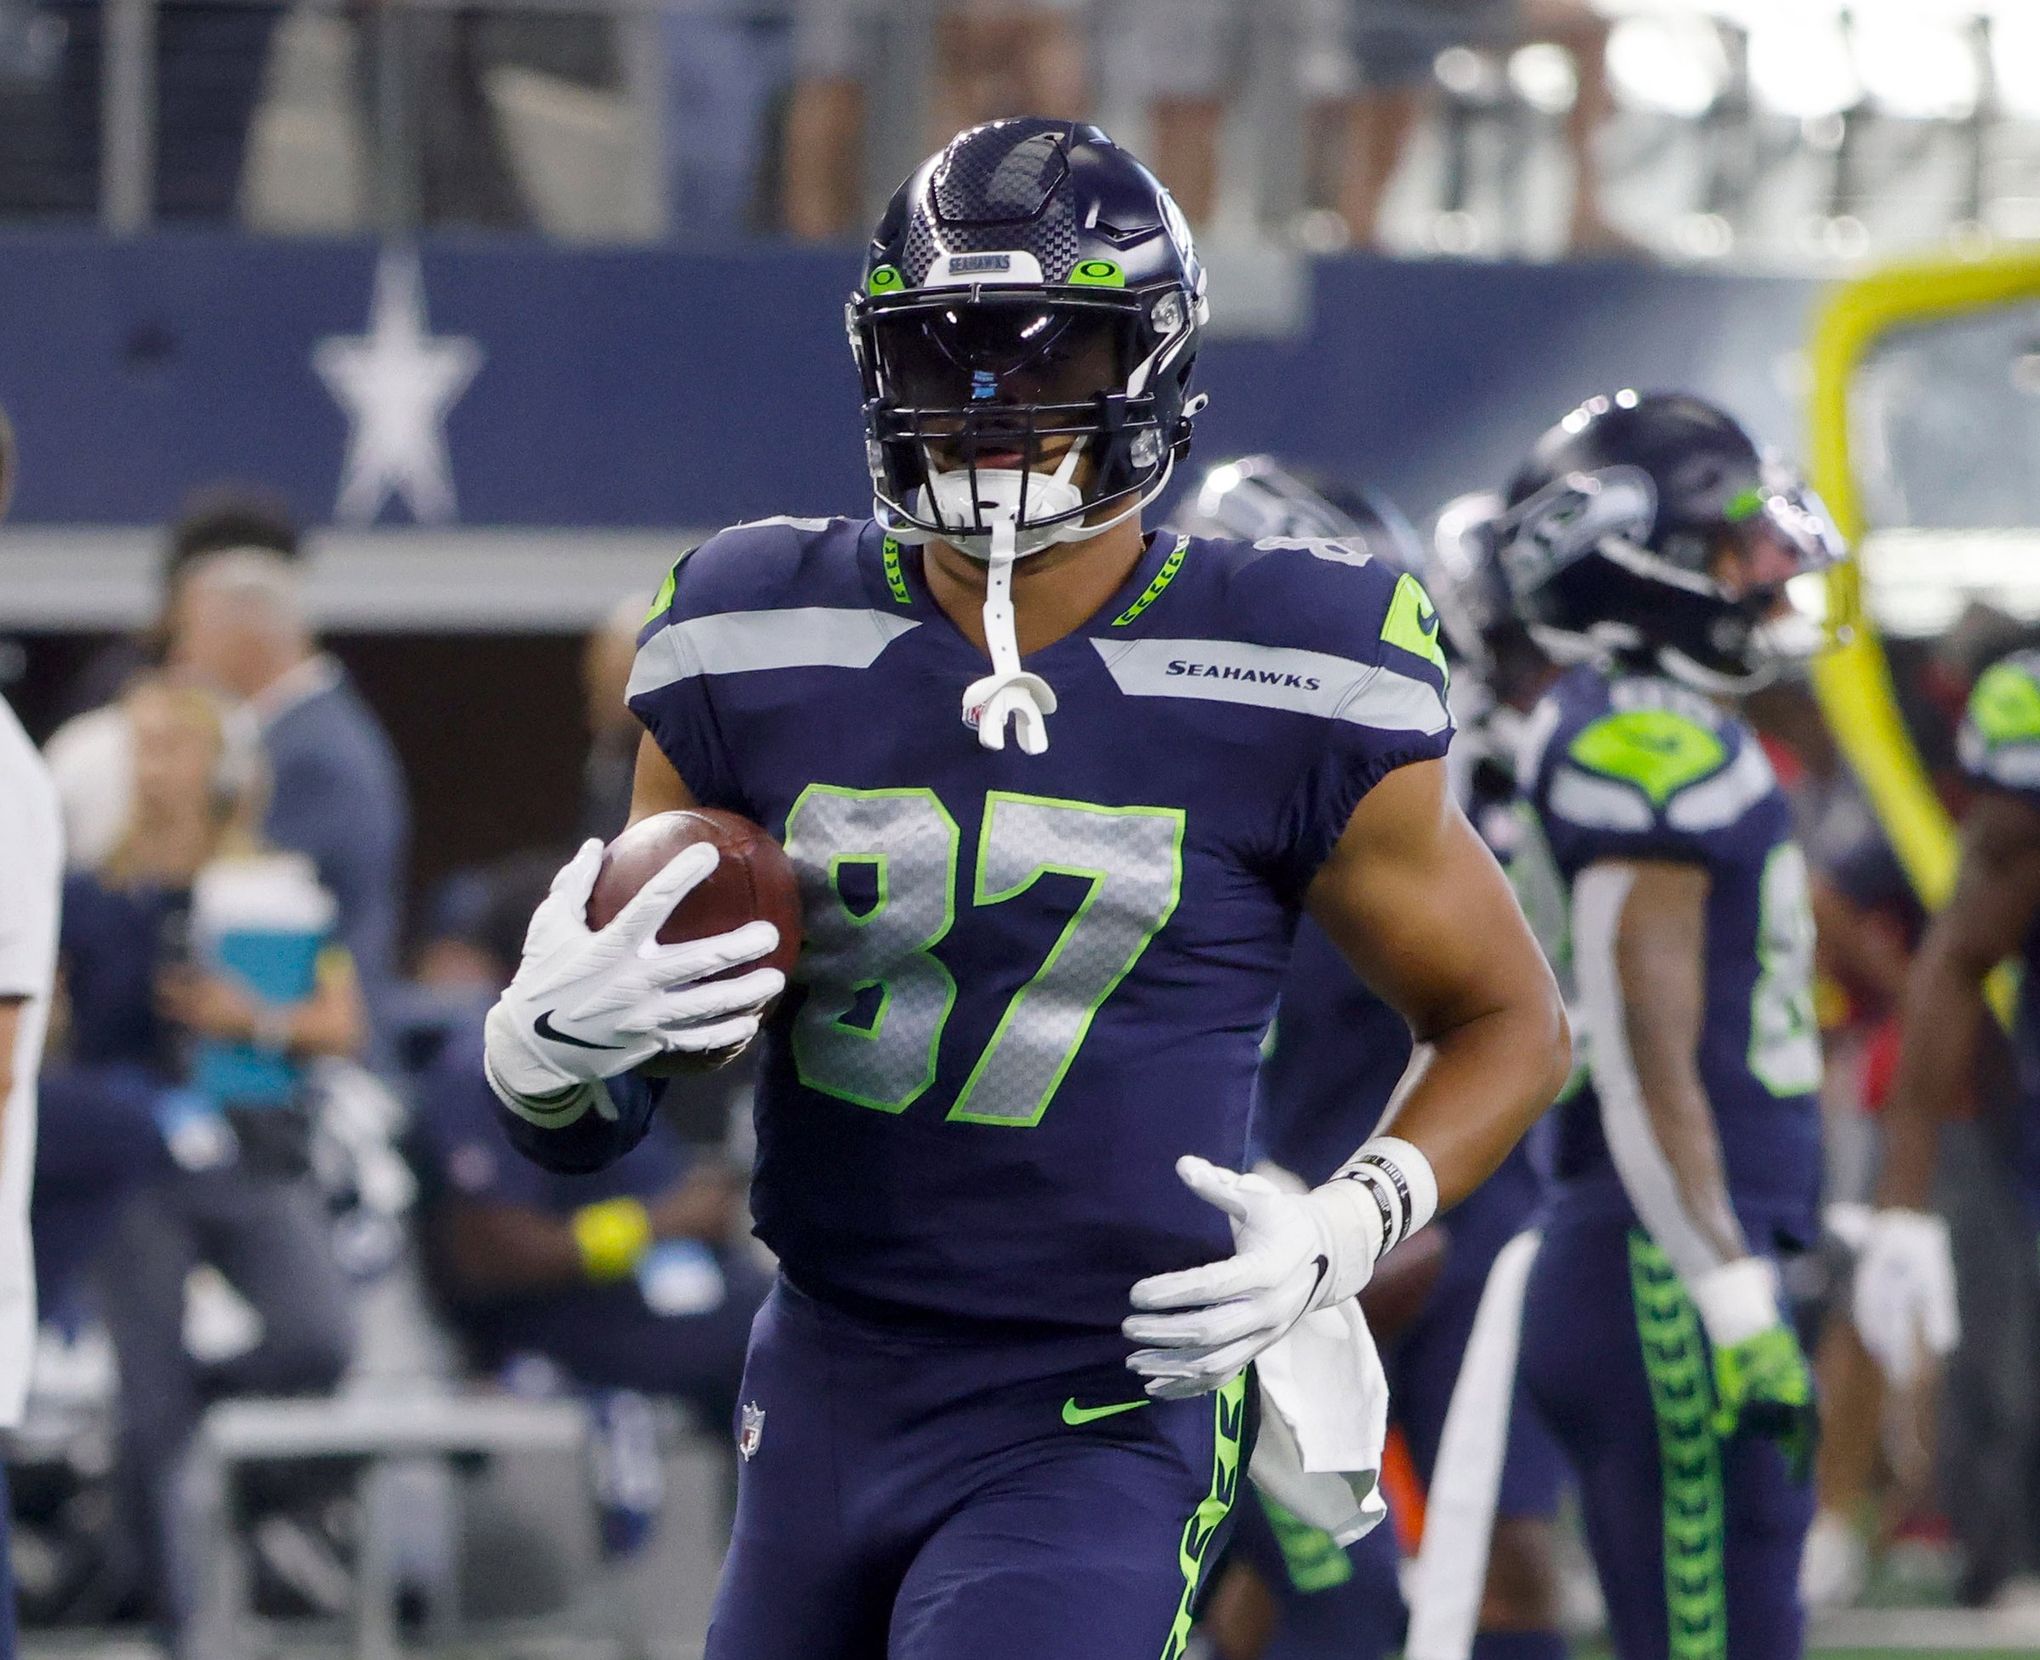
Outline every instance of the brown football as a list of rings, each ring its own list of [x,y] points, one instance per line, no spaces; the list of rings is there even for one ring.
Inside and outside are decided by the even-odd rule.
[[[1361,1292],[1358,1299],[1370,1329],[1378,1339],[1388,1340],[1414,1322],[1422,1311],[1443,1270],[1450,1244],[1447,1226],[1438,1222],[1404,1240],[1382,1258],[1369,1282]]]
[[[719,977],[731,977],[765,965],[790,974],[802,943],[801,908],[795,870],[783,849],[763,828],[737,814],[717,809],[699,808],[660,813],[635,823],[608,845],[585,912],[590,928],[604,927],[677,854],[700,841],[714,844],[723,856],[713,872],[681,900],[656,934],[660,943],[679,944],[729,931],[755,919],[773,922],[780,936],[776,950],[763,959],[724,971]]]

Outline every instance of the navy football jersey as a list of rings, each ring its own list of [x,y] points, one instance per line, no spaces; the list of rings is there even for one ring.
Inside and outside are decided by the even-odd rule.
[[[1227,1219],[1183,1188],[1172,1167],[1187,1152],[1236,1166],[1245,1154],[1252,1077],[1305,890],[1367,789],[1395,766],[1444,755],[1450,734],[1434,613],[1415,580],[1339,546],[1152,539],[1122,590],[1073,634],[1024,660],[1058,695],[1045,754],[985,750],[962,718],[961,695],[987,662],[928,594],[919,557],[867,520],[767,521],[724,532],[678,563],[642,638],[628,701],[699,800],[750,816],[784,841],[800,878],[807,935],[794,986],[768,1026],[757,1104],[756,1230],[804,1290],[887,1313],[1117,1329],[1135,1278],[1209,1260],[1231,1249]]]
[[[1818,1106],[1823,1054],[1813,1001],[1813,930],[1806,859],[1792,837],[1791,810],[1761,745],[1745,724],[1704,697],[1659,676],[1614,676],[1583,666],[1567,673],[1542,700],[1526,729],[1519,772],[1561,878],[1569,887],[1598,861],[1666,861],[1704,865],[1710,879],[1705,916],[1705,1015],[1698,1062],[1716,1120],[1731,1200],[1751,1234],[1808,1244],[1815,1237],[1822,1166]],[[1558,1203],[1631,1210],[1609,1152],[1607,1135],[1643,1127],[1606,1123],[1605,1114],[1641,1111],[1621,1104],[1623,1091],[1597,1089],[1596,1058],[1588,1045],[1586,1076],[1560,1107],[1555,1159]]]

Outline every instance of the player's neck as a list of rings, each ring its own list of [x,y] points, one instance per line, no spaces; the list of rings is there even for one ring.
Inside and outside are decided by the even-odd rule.
[[[1023,655],[1049,647],[1081,626],[1123,585],[1145,551],[1146,541],[1137,517],[1132,517],[1085,541],[1056,545],[1021,559],[1014,565],[1013,594],[1018,646]],[[930,594],[962,634],[980,649],[986,649],[982,615],[987,583],[987,566],[945,543],[932,540],[926,544],[924,570]]]

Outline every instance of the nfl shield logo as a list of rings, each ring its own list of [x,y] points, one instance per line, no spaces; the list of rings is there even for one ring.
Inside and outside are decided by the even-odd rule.
[[[741,1419],[737,1442],[739,1453],[744,1460],[749,1461],[757,1452],[762,1439],[763,1428],[766,1414],[764,1409],[755,1403],[746,1403],[741,1406],[740,1415]]]

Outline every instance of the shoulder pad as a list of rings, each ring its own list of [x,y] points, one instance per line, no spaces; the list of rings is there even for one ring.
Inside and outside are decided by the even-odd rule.
[[[766,609],[785,602],[784,595],[803,585],[802,578],[842,534],[855,541],[857,522],[843,519],[777,517],[738,524],[715,533],[680,557],[668,571],[644,623],[648,628],[674,611],[680,615],[700,615],[724,611]]]
[[[1630,708],[1603,714],[1578,731],[1566,746],[1565,762],[1554,779],[1552,798],[1555,809],[1593,803],[1598,815],[1581,821],[1634,829],[1658,822],[1672,832],[1699,835],[1731,827],[1776,788],[1776,776],[1760,743],[1733,722],[1718,724],[1668,709]]]
[[[2021,652],[1990,666],[1977,680],[1967,706],[1967,718],[1984,744],[1990,748],[2040,741],[2040,654]]]
[[[1684,715],[1667,710],[1632,709],[1605,714],[1586,725],[1568,744],[1567,757],[1590,772],[1626,783],[1641,791],[1654,807],[1662,808],[1680,791],[1719,770],[1728,757],[1728,747],[1716,731]]]
[[[1973,688],[1958,735],[1958,752],[1963,765],[1973,775],[2007,789],[2028,793],[2040,788],[2040,652],[2025,651],[2011,655],[1986,669]]]
[[[1406,674],[1427,672],[1442,687],[1449,677],[1438,615],[1418,578],[1348,542],[1268,537],[1249,546],[1236,544],[1238,560],[1228,585],[1227,603],[1231,613],[1267,643],[1300,646],[1370,664],[1384,664]]]

